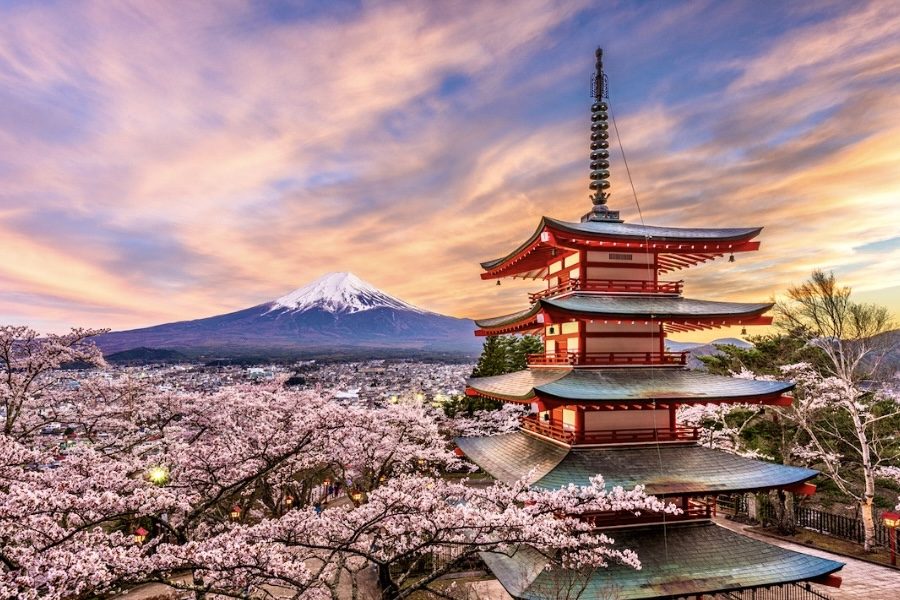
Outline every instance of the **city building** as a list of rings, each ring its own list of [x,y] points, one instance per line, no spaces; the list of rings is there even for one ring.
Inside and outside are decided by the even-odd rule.
[[[476,321],[479,335],[537,334],[543,337],[544,352],[529,357],[529,368],[520,372],[468,380],[466,393],[531,407],[519,431],[498,436],[461,438],[456,442],[466,456],[499,481],[513,482],[525,478],[536,488],[555,490],[570,483],[587,485],[591,477],[601,474],[609,487],[644,485],[646,492],[678,505],[682,514],[598,514],[590,517],[598,528],[611,530],[618,546],[636,550],[643,566],[639,571],[618,564],[586,574],[546,568],[549,558],[525,546],[510,554],[484,554],[483,559],[503,586],[515,599],[546,600],[559,597],[640,599],[653,598],[708,598],[778,586],[802,591],[798,583],[840,584],[841,563],[794,552],[739,535],[714,523],[717,495],[778,489],[809,495],[817,471],[755,460],[698,445],[698,430],[677,423],[677,407],[689,404],[736,403],[754,405],[786,405],[793,383],[723,377],[686,369],[684,354],[665,351],[665,337],[670,333],[722,327],[771,324],[770,303],[742,303],[684,298],[683,282],[660,278],[700,263],[759,249],[759,227],[718,229],[658,227],[626,222],[608,206],[609,146],[606,82],[598,49],[592,112],[590,170],[593,208],[576,223],[544,217],[530,238],[504,257],[483,263],[483,279],[518,277],[540,281],[545,288],[530,295],[528,308],[511,314]]]

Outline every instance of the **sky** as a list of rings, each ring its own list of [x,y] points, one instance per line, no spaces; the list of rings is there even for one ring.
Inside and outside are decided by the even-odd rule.
[[[723,227],[764,226],[761,250],[676,273],[689,297],[764,302],[805,279],[814,268],[831,270],[862,299],[900,312],[900,40],[900,2],[638,2],[367,2],[29,2],[0,0],[0,257],[0,324],[28,324],[42,332],[62,332],[75,325],[124,329],[224,313],[269,301],[329,271],[351,271],[383,290],[427,309],[456,316],[485,317],[525,308],[525,290],[540,287],[534,282],[484,282],[477,263],[506,254],[532,233],[542,215],[575,221],[588,210],[589,84],[597,45],[604,48],[612,108],[637,195],[632,193],[617,141],[613,141],[611,206],[631,221],[653,225]]]

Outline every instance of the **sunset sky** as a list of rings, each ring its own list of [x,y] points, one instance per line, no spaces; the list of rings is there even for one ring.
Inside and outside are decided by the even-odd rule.
[[[524,308],[526,284],[482,282],[478,262],[505,254],[532,233],[542,214],[573,221],[588,210],[589,81],[595,46],[604,46],[612,107],[647,224],[685,226],[764,226],[761,251],[683,271],[688,297],[766,301],[817,268],[832,270],[864,300],[880,302],[900,313],[900,5],[896,2],[354,2],[0,2],[0,322],[59,332],[73,326],[129,328],[219,314],[268,301],[328,271],[351,271],[384,290],[421,307],[455,316],[484,317]],[[611,206],[633,223],[639,215],[615,142]]]

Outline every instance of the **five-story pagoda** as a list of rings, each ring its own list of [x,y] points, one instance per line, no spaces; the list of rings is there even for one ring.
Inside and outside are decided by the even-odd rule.
[[[657,227],[626,223],[609,206],[609,106],[601,53],[598,49],[591,121],[591,210],[575,223],[543,217],[532,235],[509,255],[483,263],[483,279],[518,277],[543,281],[544,289],[529,295],[529,307],[511,314],[476,321],[478,335],[539,334],[545,351],[529,357],[527,370],[505,375],[469,379],[466,393],[532,407],[519,432],[497,436],[457,439],[463,453],[495,478],[510,482],[524,478],[537,488],[554,489],[573,483],[587,486],[590,477],[601,474],[609,486],[645,485],[646,492],[678,504],[681,515],[594,515],[598,528],[615,528],[616,542],[637,552],[644,567],[639,571],[617,566],[592,576],[576,594],[581,598],[603,597],[612,585],[618,598],[690,598],[811,581],[835,585],[841,563],[809,556],[753,540],[712,523],[718,494],[780,489],[804,494],[815,489],[808,481],[817,471],[758,461],[699,446],[697,429],[678,425],[677,407],[696,403],[789,404],[793,383],[729,378],[686,369],[685,354],[665,351],[666,334],[730,326],[768,325],[771,303],[737,303],[684,298],[683,282],[664,279],[668,274],[703,262],[759,249],[759,227],[718,229]],[[542,600],[555,596],[567,574],[545,569],[547,558],[529,548],[521,548],[511,556],[487,553],[483,558],[512,597]]]

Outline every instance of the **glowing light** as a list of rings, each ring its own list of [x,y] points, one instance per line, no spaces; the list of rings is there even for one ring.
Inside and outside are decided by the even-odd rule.
[[[170,474],[168,468],[164,466],[155,466],[148,470],[147,475],[148,480],[155,485],[162,486],[168,483]]]
[[[142,544],[146,539],[149,531],[142,527],[138,527],[134,532],[133,537],[134,541],[138,544]]]

